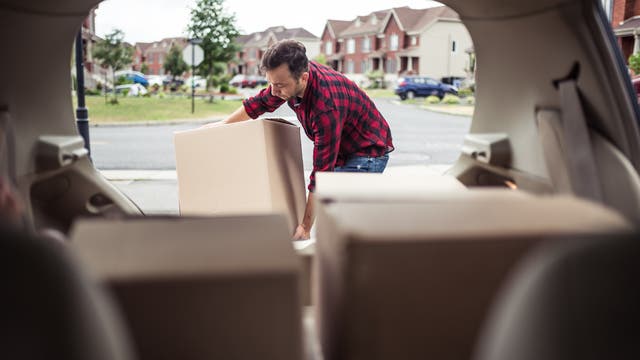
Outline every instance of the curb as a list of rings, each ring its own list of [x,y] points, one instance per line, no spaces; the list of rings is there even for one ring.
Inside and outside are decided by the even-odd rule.
[[[132,127],[139,126],[137,127],[148,126],[175,125],[186,124],[203,124],[221,121],[226,117],[217,117],[215,118],[193,119],[184,119],[162,120],[149,120],[143,121],[121,122],[92,123],[89,120],[89,127]]]
[[[177,174],[176,170],[98,170],[108,181],[177,181]],[[433,174],[441,174],[453,166],[450,164],[432,164],[428,165],[408,165],[390,166],[385,170],[385,174],[412,176],[418,175],[426,173]],[[304,169],[304,174],[306,180],[312,171]]]

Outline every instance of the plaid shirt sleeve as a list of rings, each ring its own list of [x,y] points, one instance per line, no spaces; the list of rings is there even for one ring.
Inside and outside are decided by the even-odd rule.
[[[310,177],[310,182],[308,188],[311,192],[315,192],[315,175],[316,171],[333,171],[335,167],[337,157],[339,152],[341,137],[343,126],[340,114],[338,110],[333,109],[319,114],[313,122],[313,139],[314,143],[313,160],[313,170]]]
[[[286,101],[275,96],[271,95],[271,86],[267,87],[254,96],[243,101],[243,105],[248,115],[253,119],[255,119],[261,115],[266,112],[273,112]]]

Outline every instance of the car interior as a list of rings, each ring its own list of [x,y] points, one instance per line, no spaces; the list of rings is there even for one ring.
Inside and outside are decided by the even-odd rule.
[[[363,187],[360,175],[318,174],[317,237],[313,248],[300,251],[285,233],[282,218],[266,214],[198,218],[146,215],[95,168],[76,127],[72,103],[70,67],[74,40],[84,18],[99,0],[0,0],[0,43],[4,44],[0,90],[0,174],[15,187],[26,208],[18,226],[0,228],[3,275],[9,283],[2,301],[1,358],[194,359],[208,358],[339,359],[497,359],[638,358],[637,332],[640,256],[637,241],[640,218],[640,109],[624,62],[599,0],[542,0],[534,2],[491,0],[441,0],[459,14],[472,38],[477,59],[476,104],[470,129],[457,160],[443,175],[376,178]],[[65,244],[42,235],[46,231],[62,235]],[[45,52],[49,71],[37,72]],[[34,92],[33,83],[43,84]]]

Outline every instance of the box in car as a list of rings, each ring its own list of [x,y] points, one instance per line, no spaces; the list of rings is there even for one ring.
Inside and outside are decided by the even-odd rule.
[[[85,220],[77,222],[72,229],[71,244],[81,262],[113,295],[116,303],[121,309],[135,344],[139,359],[159,360],[164,359],[300,359],[302,353],[301,326],[302,320],[299,281],[301,261],[291,245],[290,235],[284,215],[245,215],[205,218],[168,217],[115,220]]]
[[[442,193],[451,194],[457,192],[463,192],[467,189],[459,180],[452,176],[431,173],[423,169],[415,169],[404,172],[400,170],[388,169],[383,173],[357,173],[335,172],[320,172],[316,175],[317,187],[315,195],[316,199],[328,198],[332,201],[359,200],[389,200],[412,199],[430,198]]]
[[[301,148],[299,127],[281,119],[259,119],[230,124],[176,132],[174,136],[180,214],[185,215],[238,214],[255,213],[282,213],[286,215],[292,233],[302,219],[306,202],[306,195]]]
[[[548,236],[630,230],[630,224],[619,214],[593,203],[570,197],[537,197],[507,190],[469,190],[435,194],[431,199],[397,200],[332,200],[325,194],[316,204],[318,209],[316,253],[314,275],[314,300],[318,330],[325,358],[356,359],[384,358],[389,359],[470,359],[477,335],[491,302],[503,281],[518,260],[533,246]]]

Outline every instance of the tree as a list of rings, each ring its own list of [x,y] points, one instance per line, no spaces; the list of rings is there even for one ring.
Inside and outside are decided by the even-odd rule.
[[[631,55],[628,60],[629,64],[629,68],[633,71],[634,75],[640,74],[640,53],[636,53],[632,55]]]
[[[183,58],[181,49],[174,45],[173,45],[170,50],[166,58],[163,66],[165,71],[172,75],[172,83],[174,82],[176,77],[182,74],[189,69]]]
[[[142,74],[147,74],[149,72],[149,68],[147,63],[145,62],[144,61],[141,65],[140,72],[144,73]]]
[[[328,64],[326,56],[322,53],[320,53],[315,57],[314,61],[321,64],[326,65]]]
[[[204,60],[197,68],[200,75],[210,80],[212,75],[216,75],[224,72],[224,68],[216,65],[218,63],[227,63],[233,59],[238,48],[234,40],[238,37],[239,33],[235,26],[235,15],[228,15],[224,12],[223,5],[224,0],[198,0],[195,8],[191,10],[191,18],[188,30],[190,37],[203,40],[200,45],[204,51]]]
[[[93,50],[93,57],[99,61],[101,65],[110,67],[112,70],[113,82],[115,88],[116,81],[115,72],[123,68],[132,62],[133,48],[125,46],[123,42],[124,36],[124,31],[115,28],[112,32],[106,35],[104,40],[97,42]],[[114,88],[115,99],[114,103],[117,103],[117,95]]]

